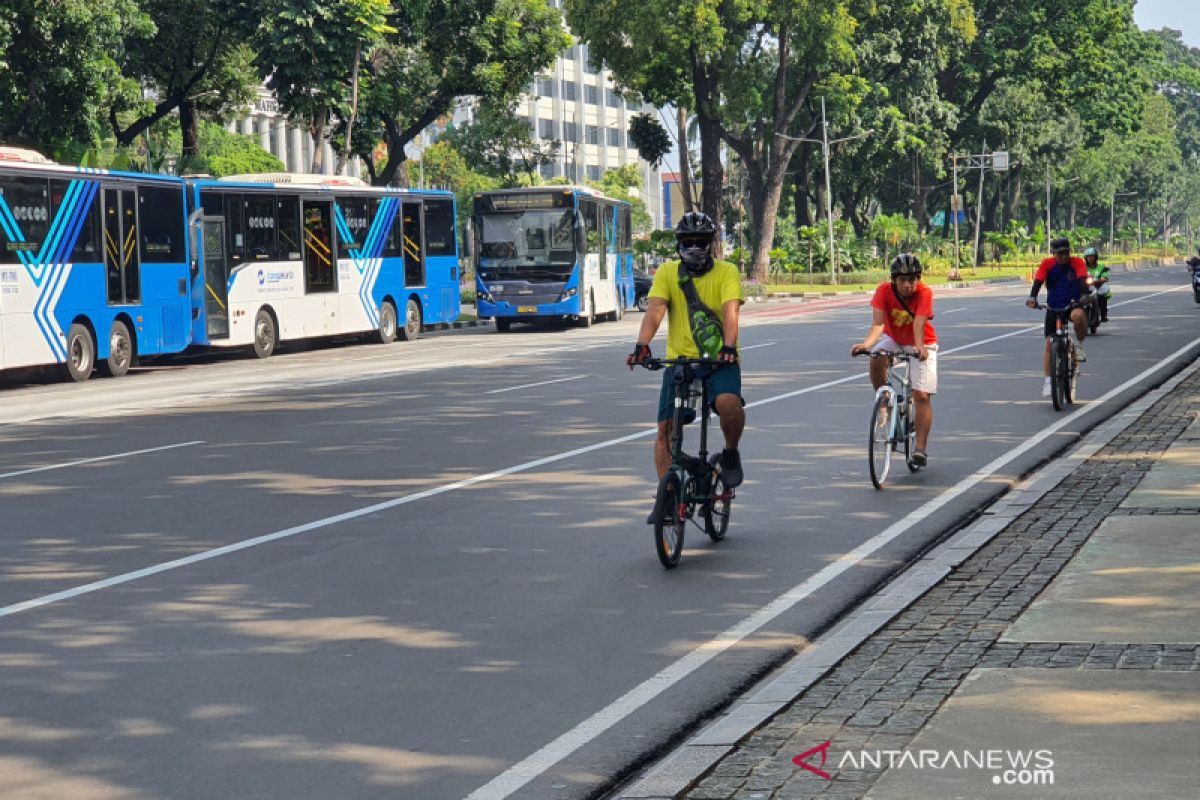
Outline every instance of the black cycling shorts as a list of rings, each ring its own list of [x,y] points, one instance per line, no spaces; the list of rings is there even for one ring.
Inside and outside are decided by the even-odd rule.
[[[1069,307],[1065,309],[1057,309],[1047,308],[1044,323],[1044,336],[1049,337],[1055,335],[1057,324],[1057,320],[1062,318],[1070,331],[1070,314],[1074,307]]]

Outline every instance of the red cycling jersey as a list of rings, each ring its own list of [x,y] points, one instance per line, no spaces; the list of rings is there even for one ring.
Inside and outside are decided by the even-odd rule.
[[[918,283],[913,297],[900,303],[890,282],[885,282],[878,287],[871,301],[871,306],[884,312],[884,332],[900,346],[915,346],[914,326],[915,316],[926,317],[923,344],[927,346],[938,342],[935,331],[930,321],[933,317],[933,294],[931,289],[923,283]]]

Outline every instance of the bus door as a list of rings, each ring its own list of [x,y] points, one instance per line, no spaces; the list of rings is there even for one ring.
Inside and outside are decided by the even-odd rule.
[[[305,335],[318,335],[338,332],[339,317],[338,278],[338,268],[333,236],[333,200],[306,200],[302,200],[303,235],[304,239],[303,256],[305,276],[306,311],[304,315],[303,326]]]
[[[423,287],[426,285],[426,273],[422,205],[419,201],[402,201],[401,208],[405,279],[405,288]]]
[[[204,295],[204,303],[206,319],[206,331],[209,339],[223,339],[229,337],[228,292],[228,273],[227,253],[225,245],[225,219],[220,217],[207,217],[202,220]]]
[[[131,188],[104,188],[105,247],[104,256],[107,279],[107,302],[111,305],[139,304],[140,300],[140,278],[138,244],[136,192]]]

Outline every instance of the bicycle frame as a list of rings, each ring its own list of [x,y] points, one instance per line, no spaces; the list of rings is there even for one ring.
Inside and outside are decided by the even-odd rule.
[[[681,478],[690,477],[693,481],[694,492],[690,499],[697,502],[707,501],[711,492],[711,470],[706,468],[708,457],[707,445],[709,420],[711,415],[711,402],[705,382],[696,376],[696,367],[680,358],[676,364],[663,363],[674,367],[673,380],[673,410],[671,436],[672,469],[681,473]],[[684,428],[691,420],[685,419],[688,411],[693,408],[693,401],[700,401],[700,439],[698,455],[694,457],[683,451]]]

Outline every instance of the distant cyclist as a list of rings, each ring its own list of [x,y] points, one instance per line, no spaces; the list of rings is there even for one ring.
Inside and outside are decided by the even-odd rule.
[[[1027,305],[1031,308],[1037,308],[1037,296],[1044,284],[1047,289],[1047,309],[1044,326],[1045,344],[1043,356],[1044,382],[1042,396],[1047,397],[1051,392],[1050,365],[1050,341],[1056,330],[1058,318],[1070,319],[1075,331],[1074,345],[1076,360],[1081,363],[1087,360],[1082,344],[1087,335],[1087,317],[1080,304],[1087,295],[1087,285],[1088,271],[1083,259],[1071,256],[1069,239],[1056,237],[1051,243],[1052,257],[1042,261],[1035,275]]]
[[[1111,295],[1110,274],[1109,268],[1104,264],[1099,262],[1097,248],[1088,246],[1084,253],[1084,261],[1095,288],[1101,315],[1101,322],[1108,323],[1108,306]]]
[[[851,356],[867,352],[910,353],[919,359],[909,365],[915,410],[916,440],[912,461],[920,467],[928,463],[927,446],[932,423],[932,396],[937,390],[937,338],[932,324],[933,312],[933,295],[931,289],[921,282],[923,268],[917,256],[902,252],[890,264],[891,281],[880,285],[872,298],[872,324],[864,340],[851,348]],[[887,381],[887,364],[885,359],[872,359],[869,366],[873,389],[877,390]]]
[[[739,316],[743,299],[740,273],[734,264],[713,258],[712,249],[717,229],[711,218],[697,211],[683,214],[675,230],[678,259],[664,263],[656,272],[648,296],[648,305],[633,352],[626,359],[631,368],[651,357],[650,343],[661,324],[664,315],[668,315],[667,358],[700,358],[702,350],[715,361],[722,362],[719,368],[700,368],[696,373],[706,384],[725,439],[725,448],[719,456],[724,485],[732,489],[744,480],[738,447],[745,423],[744,401],[742,397],[738,347]],[[670,468],[670,422],[672,415],[673,369],[664,370],[657,417],[658,429],[655,445],[655,464],[660,480]],[[648,522],[654,524],[653,511]]]

